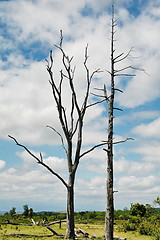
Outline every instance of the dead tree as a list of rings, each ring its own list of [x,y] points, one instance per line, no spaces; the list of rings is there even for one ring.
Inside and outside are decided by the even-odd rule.
[[[105,97],[108,107],[108,131],[107,148],[103,148],[107,153],[107,164],[106,168],[107,168],[106,191],[106,205],[105,228],[105,234],[106,240],[113,240],[113,235],[114,213],[114,199],[113,194],[114,196],[113,183],[113,150],[114,144],[117,144],[125,142],[129,140],[133,140],[133,138],[127,138],[124,140],[116,142],[114,140],[114,111],[116,110],[122,111],[122,109],[118,108],[115,107],[115,92],[117,91],[123,93],[123,91],[122,90],[115,87],[115,81],[116,77],[120,76],[121,77],[135,77],[134,70],[138,70],[143,71],[145,70],[130,65],[123,68],[117,69],[116,67],[118,63],[122,62],[129,57],[131,57],[132,47],[127,54],[122,53],[117,55],[116,56],[115,41],[115,28],[117,24],[115,18],[114,4],[114,0],[112,2],[112,6],[111,29],[111,58],[110,56],[111,64],[111,70],[107,72],[110,74],[110,93],[108,97],[107,92],[107,90],[105,84],[103,89],[104,95],[104,99]],[[132,70],[133,74],[127,72],[127,70]]]
[[[92,151],[96,148],[107,144],[102,142],[102,143],[95,145],[84,152],[82,152],[83,140],[83,130],[84,118],[86,114],[87,109],[95,105],[104,101],[104,99],[91,104],[88,103],[91,84],[93,78],[95,74],[100,72],[99,68],[91,73],[90,72],[87,66],[88,54],[88,45],[85,50],[84,64],[84,68],[86,72],[86,88],[83,101],[81,105],[79,104],[76,90],[74,84],[75,71],[75,67],[72,67],[72,61],[73,57],[69,58],[66,54],[64,50],[62,45],[63,41],[62,30],[61,32],[60,44],[55,46],[61,52],[62,56],[62,65],[64,69],[60,71],[60,79],[58,83],[56,79],[54,79],[54,64],[52,51],[50,51],[50,58],[47,62],[47,70],[49,74],[50,78],[49,84],[51,85],[54,102],[56,103],[58,114],[59,120],[63,134],[62,134],[53,127],[51,126],[47,126],[57,134],[58,134],[61,140],[62,146],[65,152],[68,166],[68,183],[57,173],[46,164],[41,153],[39,157],[35,155],[24,145],[19,143],[15,137],[9,135],[9,137],[13,139],[17,145],[24,148],[38,163],[44,167],[61,181],[67,190],[67,219],[66,238],[70,238],[74,239],[75,237],[74,226],[75,228],[74,219],[74,191],[75,177],[79,162],[82,157]],[[70,94],[71,104],[71,108],[67,111],[70,113],[68,117],[63,99],[63,85],[67,81]],[[75,151],[72,149],[75,148]]]

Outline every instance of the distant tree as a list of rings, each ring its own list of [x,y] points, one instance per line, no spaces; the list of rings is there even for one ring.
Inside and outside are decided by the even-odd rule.
[[[155,207],[154,209],[150,204],[147,204],[145,205],[146,209],[146,216],[148,217],[155,213],[156,213]]]
[[[23,215],[26,217],[28,217],[29,211],[29,209],[27,204],[26,203],[23,207],[24,210]]]
[[[34,213],[32,208],[30,208],[28,212],[29,217],[32,218],[33,217],[33,213]]]
[[[142,217],[145,216],[146,212],[146,208],[143,204],[135,203],[137,204],[133,204],[130,209],[130,214],[133,216],[138,216]]]
[[[15,213],[16,215],[16,208],[14,206],[9,212],[9,213],[12,217]]]
[[[156,204],[160,205],[160,197],[159,196],[154,200],[154,204]]]
[[[5,212],[4,215],[6,215],[6,216],[10,214],[7,212]]]

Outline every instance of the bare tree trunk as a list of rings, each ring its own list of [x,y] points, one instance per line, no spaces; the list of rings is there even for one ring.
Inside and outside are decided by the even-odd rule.
[[[108,151],[107,171],[107,178],[106,185],[107,189],[106,204],[106,211],[105,224],[106,240],[112,240],[113,238],[113,232],[114,214],[114,207],[113,190],[113,160],[112,149],[112,145],[109,153]],[[109,148],[108,146],[108,150],[109,152]]]
[[[112,80],[111,98],[109,102],[108,103],[108,114],[109,118],[108,123],[108,140],[107,159],[107,169],[106,192],[106,214],[105,221],[106,239],[109,240],[113,240],[113,232],[114,214],[114,208],[113,189],[113,112],[114,94],[114,78],[112,75],[111,82]]]
[[[113,129],[114,121],[113,123],[114,115],[114,99],[115,91],[114,87],[115,83],[114,84],[115,73],[114,64],[115,66],[114,57],[114,29],[115,25],[114,16],[114,3],[113,1],[112,8],[112,22],[111,29],[112,27],[111,36],[111,70],[110,74],[111,78],[111,92],[109,100],[107,101],[108,103],[108,142],[107,157],[107,171],[106,190],[106,209],[105,226],[106,240],[113,240],[113,232],[114,214],[114,208],[113,189],[113,136],[114,134]]]
[[[123,91],[117,88],[115,88],[115,77],[119,76],[123,76],[126,77],[130,76],[134,77],[135,75],[136,74],[125,73],[124,71],[129,69],[140,70],[144,71],[145,70],[141,69],[132,66],[123,67],[125,68],[116,69],[116,64],[125,60],[128,56],[132,57],[130,55],[132,48],[131,49],[125,56],[124,53],[115,56],[115,54],[116,50],[114,45],[115,39],[115,31],[116,21],[114,15],[114,0],[112,0],[112,8],[111,29],[111,70],[107,72],[110,74],[111,83],[110,85],[111,89],[110,94],[111,95],[107,96],[107,91],[105,85],[104,88],[104,96],[108,105],[108,139],[107,144],[108,148],[104,149],[107,153],[107,170],[106,191],[106,206],[105,227],[105,234],[106,240],[113,240],[114,208],[114,200],[113,193],[114,195],[113,186],[113,148],[114,144],[122,143],[127,141],[129,140],[133,140],[133,138],[127,138],[124,140],[116,142],[113,141],[114,133],[114,109],[122,111],[123,110],[119,108],[115,108],[114,105],[115,91],[119,91],[119,92],[123,93]]]
[[[69,183],[67,189],[67,223],[66,234],[66,238],[71,239],[69,238],[74,239],[75,239],[75,234],[74,230],[75,226],[74,221],[74,176],[71,174],[70,173],[69,179]]]

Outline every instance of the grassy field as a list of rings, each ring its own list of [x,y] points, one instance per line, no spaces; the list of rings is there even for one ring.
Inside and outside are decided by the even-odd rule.
[[[8,224],[6,225],[1,225],[0,228],[0,240],[35,240],[44,239],[42,240],[58,239],[60,239],[54,236],[50,237],[44,237],[42,238],[38,237],[34,237],[18,236],[20,237],[12,236],[3,236],[5,235],[15,233],[20,233],[36,235],[51,235],[51,233],[47,228],[40,226],[22,226],[18,225],[18,226]],[[94,224],[88,223],[90,224],[76,224],[76,229],[80,228],[89,233],[90,236],[95,235],[100,238],[103,238],[104,234],[104,225],[100,224]],[[123,232],[119,232],[115,230],[114,236],[124,237],[128,239],[126,240],[152,240],[153,238],[148,236],[137,234],[139,233],[130,231],[125,233]],[[59,228],[59,225],[55,225],[51,227],[59,234],[65,234],[65,223],[63,223],[61,228]]]

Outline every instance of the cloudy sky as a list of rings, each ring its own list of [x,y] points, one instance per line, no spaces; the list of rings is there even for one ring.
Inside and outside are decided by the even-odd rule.
[[[20,142],[25,145],[36,154],[43,153],[44,161],[67,180],[65,155],[59,137],[50,129],[45,126],[50,125],[62,132],[58,120],[48,76],[45,59],[48,59],[50,48],[54,52],[54,70],[55,78],[59,81],[59,73],[62,68],[60,52],[53,45],[59,43],[60,35],[60,30],[63,30],[64,42],[63,46],[67,55],[73,57],[73,66],[76,66],[75,81],[79,101],[81,101],[85,93],[86,73],[83,65],[85,48],[88,43],[88,66],[91,72],[98,68],[102,70],[93,80],[91,91],[95,93],[95,88],[102,88],[105,83],[109,92],[110,77],[107,72],[110,68],[110,32],[111,4],[110,0],[9,0],[0,0],[0,7],[0,152],[0,210],[9,211],[12,207],[16,207],[18,212],[23,210],[23,205],[27,204],[36,211],[45,210],[57,211],[66,209],[66,191],[63,185],[45,169],[37,164],[25,151],[8,138],[8,134],[12,135]],[[123,62],[117,65],[117,69],[131,65],[146,71],[137,71],[135,77],[122,78],[116,78],[116,87],[122,89],[124,93],[116,93],[115,107],[123,108],[123,112],[115,112],[115,139],[123,140],[130,136],[135,140],[117,145],[114,150],[114,189],[118,191],[115,195],[115,209],[129,208],[131,203],[152,204],[154,199],[160,194],[160,170],[159,166],[160,158],[160,79],[159,75],[160,51],[159,41],[160,37],[160,0],[155,1],[149,0],[117,0],[115,4],[117,24],[115,40],[116,55],[127,54],[132,47],[131,56]],[[81,161],[77,174],[75,188],[75,210],[105,210],[105,204],[106,153],[100,148],[85,156]],[[107,138],[107,107],[103,105],[97,105],[89,109],[85,119],[83,139],[83,148],[87,149],[87,145],[94,146]],[[68,93],[65,89],[64,99],[67,109],[69,105]],[[90,103],[94,100],[91,94]]]

